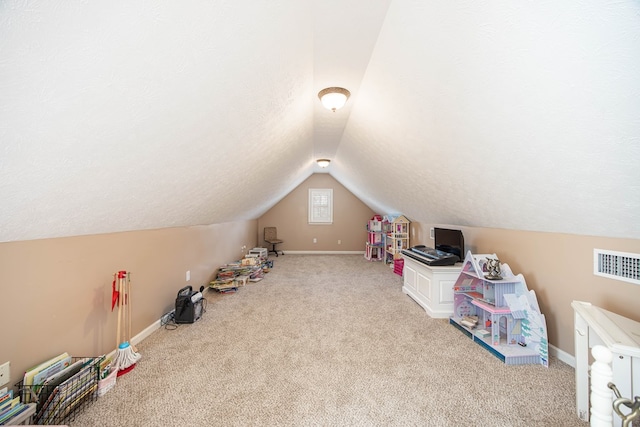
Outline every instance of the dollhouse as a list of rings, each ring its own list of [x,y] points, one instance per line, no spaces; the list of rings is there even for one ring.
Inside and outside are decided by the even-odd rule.
[[[454,312],[450,319],[450,323],[507,364],[513,365],[538,363],[548,367],[548,347],[546,321],[539,308],[535,292],[527,289],[526,283],[522,274],[514,275],[507,264],[500,264],[496,254],[475,255],[468,252],[463,263],[462,269],[454,285]]]
[[[409,248],[409,232],[410,222],[404,215],[396,214],[385,215],[383,222],[385,230],[384,236],[385,258],[385,263],[389,263],[393,265],[395,260],[402,260],[401,251]]]
[[[370,261],[382,261],[384,258],[383,226],[383,220],[381,215],[375,214],[367,223],[367,239],[365,251],[365,258]]]

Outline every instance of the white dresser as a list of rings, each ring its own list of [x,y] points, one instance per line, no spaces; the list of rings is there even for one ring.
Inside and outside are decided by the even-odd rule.
[[[461,270],[462,264],[459,263],[453,266],[442,266],[432,267],[415,260],[409,257],[403,256],[404,261],[403,278],[403,292],[408,295],[424,308],[428,315],[434,318],[448,318],[453,314],[454,298],[453,286],[457,279]]]

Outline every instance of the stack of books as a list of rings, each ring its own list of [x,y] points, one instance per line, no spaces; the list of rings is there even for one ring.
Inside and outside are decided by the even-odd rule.
[[[242,260],[227,264],[219,268],[216,279],[210,282],[209,287],[221,293],[233,293],[248,282],[256,282],[261,280],[264,275],[264,266],[266,261],[259,257],[253,255]]]
[[[22,421],[26,421],[35,411],[35,404],[25,404],[20,401],[20,396],[14,397],[13,390],[8,390],[6,387],[0,390],[0,425],[12,425],[21,423]]]
[[[215,290],[220,293],[234,293],[238,290],[238,286],[233,278],[219,279],[219,278],[209,283],[210,288]]]

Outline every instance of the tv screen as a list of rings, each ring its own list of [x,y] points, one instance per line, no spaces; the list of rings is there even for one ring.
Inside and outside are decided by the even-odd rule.
[[[457,255],[462,262],[465,254],[464,249],[464,240],[462,232],[458,230],[439,228],[434,228],[435,249],[452,254]]]

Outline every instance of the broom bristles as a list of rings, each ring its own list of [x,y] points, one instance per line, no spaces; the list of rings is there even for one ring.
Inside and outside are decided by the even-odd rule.
[[[119,345],[115,358],[114,363],[118,370],[122,370],[126,369],[135,364],[140,360],[141,356],[140,354],[134,351],[129,342],[124,342]]]

